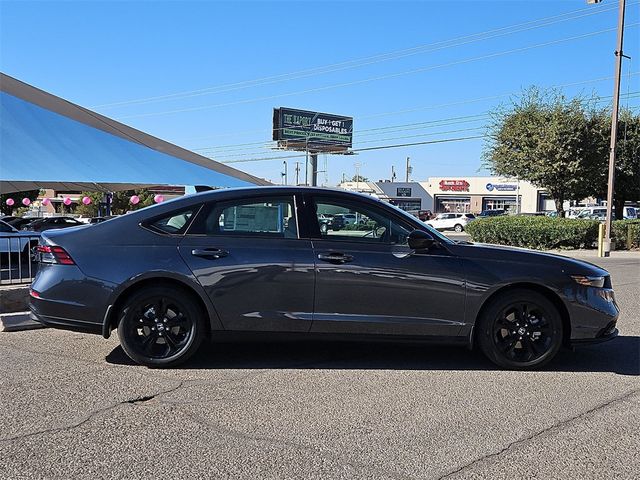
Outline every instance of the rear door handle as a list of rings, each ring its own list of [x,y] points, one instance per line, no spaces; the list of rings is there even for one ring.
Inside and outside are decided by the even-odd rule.
[[[326,254],[318,254],[318,259],[326,262],[338,264],[342,264],[350,262],[354,260],[354,256],[346,254],[337,252],[331,252]]]
[[[228,256],[229,252],[225,250],[216,248],[206,248],[202,249],[193,249],[190,253],[194,256],[213,259],[218,259]]]

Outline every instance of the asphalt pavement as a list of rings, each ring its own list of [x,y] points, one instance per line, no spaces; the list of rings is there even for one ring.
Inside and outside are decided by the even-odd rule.
[[[141,478],[238,478],[367,479],[542,478],[638,478],[640,463],[640,253],[614,252],[613,258],[599,259],[589,253],[580,256],[610,270],[622,313],[619,322],[620,336],[608,343],[562,352],[546,370],[535,372],[499,371],[478,353],[461,348],[438,348],[415,345],[337,344],[327,343],[206,345],[193,361],[175,370],[153,370],[131,364],[118,345],[116,334],[111,339],[50,329],[0,334],[0,479]]]

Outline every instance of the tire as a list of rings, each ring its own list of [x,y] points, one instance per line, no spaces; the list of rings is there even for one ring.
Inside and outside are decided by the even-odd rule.
[[[464,229],[462,225],[460,224],[456,224],[454,227],[454,231],[458,233],[463,232]]]
[[[530,370],[539,368],[551,361],[561,348],[563,337],[563,327],[561,315],[553,303],[540,293],[525,289],[515,289],[502,294],[490,302],[478,320],[476,341],[483,353],[495,364],[506,369],[523,370]]]
[[[327,224],[322,223],[320,227],[321,234],[327,234],[329,229]]]
[[[192,293],[180,288],[158,287],[146,287],[127,298],[119,314],[117,330],[122,347],[127,355],[135,362],[150,367],[172,367],[186,361],[199,349],[205,334],[205,316]],[[156,316],[156,310],[164,312]]]

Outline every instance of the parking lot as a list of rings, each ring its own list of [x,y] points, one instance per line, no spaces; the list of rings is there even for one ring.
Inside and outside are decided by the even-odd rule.
[[[178,370],[153,370],[133,365],[118,345],[116,334],[108,342],[100,337],[49,329],[0,334],[0,478],[360,478],[636,478],[640,467],[640,299],[640,254],[621,252],[602,260],[589,253],[582,257],[610,270],[622,313],[619,321],[620,337],[608,343],[564,352],[543,372],[498,371],[478,353],[459,348],[436,348],[424,346],[338,343],[206,345],[194,360]]]

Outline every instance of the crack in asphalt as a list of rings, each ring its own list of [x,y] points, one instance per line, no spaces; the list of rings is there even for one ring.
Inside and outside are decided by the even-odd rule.
[[[333,461],[342,466],[346,466],[358,470],[364,470],[398,480],[413,480],[415,477],[396,471],[378,468],[371,465],[351,460],[345,457],[329,452],[320,450],[318,447],[288,440],[262,435],[255,435],[223,427],[220,425],[209,421],[193,413],[180,409],[184,414],[197,424],[205,427],[223,436],[231,437],[243,441],[247,441],[260,442],[272,445],[289,447],[299,450],[309,451],[314,453],[325,459]]]
[[[500,456],[514,447],[523,445],[537,438],[542,437],[551,433],[559,430],[566,426],[576,422],[596,412],[606,408],[614,404],[627,400],[640,392],[640,389],[636,389],[599,405],[577,415],[561,421],[528,436],[514,441],[510,443],[499,451],[490,453],[476,459],[458,468],[439,477],[437,480],[442,480],[462,472],[484,461],[494,459]]]
[[[159,397],[173,392],[179,389],[183,386],[184,382],[180,381],[178,385],[151,395],[141,396],[117,402],[91,412],[78,421],[74,423],[66,425],[22,434],[4,438],[0,438],[0,443],[6,443],[35,436],[63,431],[69,431],[82,426],[90,421],[95,417],[99,415],[115,409],[120,406],[128,404],[135,405],[149,401]]]

